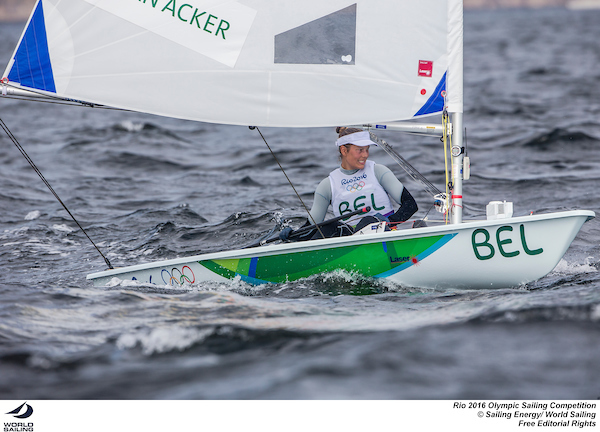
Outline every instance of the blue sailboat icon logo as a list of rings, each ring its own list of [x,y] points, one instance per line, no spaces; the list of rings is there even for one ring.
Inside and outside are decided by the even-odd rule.
[[[5,414],[12,414],[15,418],[24,419],[30,417],[33,413],[33,409],[30,405],[25,402],[20,406],[14,410],[7,413]],[[25,412],[21,414],[19,414],[22,410],[25,405],[27,408]]]

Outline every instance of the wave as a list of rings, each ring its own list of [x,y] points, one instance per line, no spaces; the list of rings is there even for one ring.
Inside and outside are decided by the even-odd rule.
[[[106,151],[100,159],[96,163],[106,168],[119,169],[130,172],[133,170],[140,170],[146,173],[149,172],[175,173],[191,170],[199,168],[197,164],[191,163],[189,159],[173,158],[167,155],[155,155],[134,153],[130,151],[116,151]]]
[[[204,342],[209,337],[215,333],[215,327],[201,328],[173,326],[169,327],[150,328],[137,331],[133,333],[125,333],[119,336],[115,343],[118,349],[131,349],[139,346],[144,355],[148,355],[157,354],[174,351],[182,351],[187,349],[196,344]]]
[[[594,273],[598,272],[598,267],[600,263],[596,262],[592,262],[593,257],[587,257],[584,263],[580,264],[578,263],[569,263],[566,259],[561,259],[558,264],[552,272],[561,275],[576,275],[581,274]]]
[[[65,258],[73,253],[77,253],[80,246],[79,240],[70,235],[76,230],[63,223],[59,223],[47,225],[43,223],[37,223],[12,229],[8,229],[0,234],[0,245],[2,248],[0,254],[8,263],[17,259],[17,265],[20,260],[27,260],[42,257],[55,256],[61,258]]]
[[[554,128],[552,130],[538,133],[519,144],[524,147],[535,148],[543,150],[547,150],[555,146],[563,146],[568,143],[570,149],[573,145],[579,148],[590,148],[586,146],[597,145],[600,139],[590,134],[581,131],[562,128]]]
[[[237,185],[241,186],[260,187],[264,186],[254,180],[249,176],[246,176],[241,179],[230,182],[231,185],[233,186]]]
[[[472,135],[470,141],[476,141],[471,148],[477,148],[479,156],[483,150],[494,150],[501,148],[512,153],[514,157],[519,157],[521,149],[528,151],[556,151],[562,148],[571,152],[575,150],[589,150],[595,148],[600,140],[596,133],[600,133],[600,124],[575,125],[566,127],[557,127],[549,129],[534,128],[530,125],[524,124],[507,131],[502,129],[493,129],[486,131],[478,131],[476,137]],[[493,113],[494,117],[499,113]],[[512,113],[518,115],[520,113]]]
[[[480,316],[472,320],[474,322],[515,323],[524,323],[558,321],[583,322],[600,322],[600,305],[596,304],[586,304],[584,305],[532,307],[515,310],[501,311],[491,313]]]
[[[129,233],[128,224],[139,228],[129,237],[122,237],[117,247],[112,248],[115,259],[129,265],[131,260],[153,261],[160,259],[168,259],[180,256],[186,256],[245,247],[256,241],[283,223],[280,212],[255,213],[251,212],[235,212],[220,222],[211,223],[203,216],[184,205],[169,209],[157,210],[150,208],[139,210],[116,219],[119,223],[118,232]]]

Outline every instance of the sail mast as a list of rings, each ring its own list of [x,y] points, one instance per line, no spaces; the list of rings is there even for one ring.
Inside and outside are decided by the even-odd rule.
[[[462,222],[463,210],[463,175],[464,153],[463,130],[463,0],[449,0],[448,7],[448,53],[449,57],[447,110],[451,117],[452,125],[452,152],[453,156],[452,173],[452,181],[453,185],[451,211],[451,223],[456,224]]]
[[[463,209],[463,174],[464,156],[463,133],[463,113],[452,113],[452,150],[453,155],[452,172],[452,180],[453,188],[451,192],[451,223],[455,224],[462,223]]]

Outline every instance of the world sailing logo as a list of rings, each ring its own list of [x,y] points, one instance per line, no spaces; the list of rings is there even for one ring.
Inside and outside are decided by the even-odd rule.
[[[12,415],[16,418],[23,419],[29,418],[33,413],[33,409],[30,405],[25,402],[17,408],[5,414]],[[24,413],[18,414],[24,409],[22,408],[27,407]]]

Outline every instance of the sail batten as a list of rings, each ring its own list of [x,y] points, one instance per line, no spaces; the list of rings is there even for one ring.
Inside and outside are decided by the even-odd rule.
[[[61,97],[171,117],[226,124],[305,127],[404,120],[440,112],[444,105],[444,91],[448,92],[452,101],[463,99],[452,95],[454,82],[458,82],[450,61],[457,54],[450,37],[458,32],[448,27],[463,21],[450,15],[463,7],[461,0],[422,0],[418,2],[382,0],[307,0],[303,2],[262,0],[215,1],[189,0],[182,2],[162,0],[39,0],[7,75],[10,81],[23,87],[54,92]],[[44,43],[35,45],[37,55],[47,59],[32,67],[29,75],[41,74],[43,83],[25,78],[20,71],[25,62],[21,52],[31,49],[28,34],[40,24],[47,36]]]

